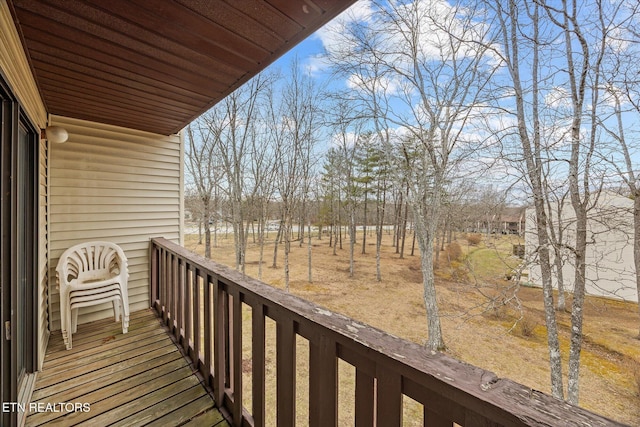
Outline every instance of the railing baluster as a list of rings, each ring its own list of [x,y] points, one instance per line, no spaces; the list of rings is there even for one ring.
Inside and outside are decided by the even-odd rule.
[[[214,395],[217,405],[223,405],[225,388],[225,374],[226,370],[224,356],[225,352],[224,313],[224,291],[217,277],[214,277],[214,317],[215,315],[214,329]]]
[[[261,303],[252,307],[252,387],[253,409],[254,427],[265,427],[265,322],[264,307]]]
[[[225,369],[223,378],[225,379],[224,386],[225,384],[225,390],[231,388],[232,374],[231,370],[232,370],[231,360],[232,360],[233,349],[231,346],[231,329],[230,321],[231,323],[230,311],[231,309],[229,301],[230,296],[228,290],[225,291],[222,297],[223,303],[223,318],[222,316],[223,325],[222,329],[224,334],[224,353]]]
[[[178,285],[178,274],[179,264],[177,255],[173,254],[171,258],[172,261],[171,266],[171,294],[172,298],[170,312],[170,317],[171,321],[170,328],[175,336],[177,325],[177,319],[178,293],[179,288]]]
[[[185,342],[183,343],[183,347],[186,353],[190,355],[190,349],[192,348],[193,338],[193,292],[195,277],[195,268],[193,264],[189,263],[187,268],[185,268],[185,301]]]
[[[318,340],[310,341],[309,408],[309,423],[310,427],[315,427],[336,426],[338,413],[337,410],[337,360],[336,343],[322,334]]]
[[[167,314],[168,309],[167,302],[167,295],[168,291],[167,288],[169,280],[167,273],[167,261],[168,251],[164,250],[163,249],[161,257],[161,296],[162,316],[164,324],[166,325],[168,317]]]
[[[355,427],[370,427],[374,425],[375,399],[375,383],[374,378],[356,367],[355,401]]]
[[[174,298],[173,295],[174,286],[173,281],[173,261],[175,257],[173,253],[167,252],[166,274],[167,280],[167,303],[165,309],[167,318],[165,323],[173,333],[173,329],[171,323],[173,319],[174,314],[172,310]]]
[[[213,331],[213,315],[211,311],[212,297],[212,293],[211,289],[213,278],[210,274],[203,275],[203,285],[204,325],[204,369],[206,373],[205,377],[208,382],[213,370],[212,367],[212,359],[213,361],[211,335]]]
[[[277,387],[277,427],[293,427],[295,423],[295,391],[296,371],[295,367],[296,361],[296,341],[293,320],[286,318],[277,321],[276,332],[276,365],[277,377],[276,381]]]
[[[376,417],[378,426],[390,427],[402,425],[402,387],[400,375],[390,370],[386,367],[378,365],[376,371],[377,380],[376,389]]]
[[[233,426],[241,426],[243,404],[242,391],[242,301],[241,294],[234,294],[233,299],[231,327],[233,332],[232,338],[233,348],[232,373],[233,371]]]
[[[185,332],[184,327],[184,308],[185,297],[184,293],[185,285],[185,270],[186,272],[185,260],[181,258],[177,258],[178,262],[176,282],[177,284],[176,303],[177,301],[176,321],[177,333],[173,334],[178,338],[178,342],[184,342],[184,336]]]
[[[152,244],[150,247],[149,255],[150,259],[150,297],[151,307],[155,307],[157,311],[158,309],[157,303],[159,299],[158,285],[159,287],[158,272],[158,265],[159,249],[156,245]]]
[[[200,361],[201,349],[201,340],[202,330],[201,326],[202,310],[201,284],[202,274],[200,269],[196,268],[196,273],[194,279],[193,311],[194,315],[193,328],[194,326],[194,361],[197,368],[200,369],[202,374],[205,375],[205,372],[202,372]]]

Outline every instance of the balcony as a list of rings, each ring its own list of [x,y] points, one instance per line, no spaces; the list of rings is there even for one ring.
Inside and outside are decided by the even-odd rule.
[[[133,313],[129,334],[122,335],[111,319],[82,325],[74,336],[74,348],[66,352],[60,334],[51,337],[43,371],[38,377],[32,403],[80,402],[90,404],[90,412],[58,413],[50,411],[30,414],[26,425],[227,425],[226,419],[234,426],[291,426],[303,424],[315,427],[344,425],[367,426],[553,426],[557,425],[614,426],[620,424],[483,370],[424,348],[315,305],[197,255],[165,239],[152,239],[150,249],[152,310]],[[420,410],[407,411],[402,402],[410,398]],[[346,407],[350,414],[346,423],[340,412]],[[348,388],[353,396],[338,402]],[[349,376],[339,365],[348,366],[354,374]]]

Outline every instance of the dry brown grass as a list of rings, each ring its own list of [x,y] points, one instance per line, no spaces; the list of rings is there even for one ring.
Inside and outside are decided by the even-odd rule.
[[[504,279],[506,271],[518,261],[510,256],[512,243],[521,243],[512,236],[497,236],[489,242],[479,242],[476,247],[463,240],[458,242],[463,249],[464,262],[443,263],[436,275],[440,302],[443,315],[443,332],[450,355],[541,391],[549,392],[550,386],[543,306],[540,289],[521,287],[513,300],[512,283]],[[356,247],[355,276],[349,277],[348,243],[334,256],[326,238],[319,240],[313,236],[313,283],[307,283],[307,245],[291,244],[291,292],[318,304],[401,337],[421,344],[426,341],[426,320],[422,295],[422,278],[418,256],[409,256],[407,250],[402,260],[390,244],[391,236],[385,236],[382,257],[382,281],[377,283],[375,273],[375,244],[367,244],[365,256],[361,254],[362,246]],[[635,375],[632,367],[640,363],[640,346],[637,339],[637,305],[598,298],[586,298],[584,327],[585,339],[582,357],[580,404],[588,409],[627,424],[640,425],[640,406],[638,402],[639,373]],[[283,289],[282,246],[279,251],[278,268],[271,268],[274,244],[271,240],[265,249],[262,281]],[[212,258],[233,267],[233,237],[219,238],[219,247],[212,249]],[[346,383],[341,385],[341,425],[350,421],[348,373],[350,367],[342,367]],[[258,278],[258,245],[250,243],[247,258],[246,274]],[[563,353],[568,353],[570,314],[559,313]],[[201,253],[203,249],[193,236],[188,236],[184,246]],[[303,366],[298,374],[301,385],[308,374]],[[527,324],[514,328],[514,323],[524,315]],[[406,414],[417,410],[407,403]],[[247,347],[246,359],[251,357]],[[375,242],[373,236],[366,241]]]

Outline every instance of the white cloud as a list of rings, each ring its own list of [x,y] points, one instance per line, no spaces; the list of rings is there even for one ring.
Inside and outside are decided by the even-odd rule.
[[[380,94],[384,94],[388,96],[398,94],[401,88],[400,82],[396,79],[384,76],[374,77],[352,74],[347,79],[346,84],[349,89],[370,93],[374,91]]]
[[[344,133],[335,133],[330,136],[330,146],[337,148],[344,149],[350,149],[354,146],[356,142],[359,137],[359,134],[352,132],[348,132]]]
[[[313,76],[321,73],[328,69],[330,65],[326,60],[323,55],[312,55],[307,58],[302,66],[305,72]]]
[[[332,52],[340,48],[344,40],[342,36],[345,28],[356,22],[367,22],[370,18],[372,11],[371,0],[359,0],[350,7],[319,30],[315,34],[321,41],[324,47],[328,52]]]
[[[554,87],[549,93],[544,96],[544,101],[547,106],[556,108],[561,107],[569,107],[571,104],[571,98],[568,92],[565,88],[559,87]]]

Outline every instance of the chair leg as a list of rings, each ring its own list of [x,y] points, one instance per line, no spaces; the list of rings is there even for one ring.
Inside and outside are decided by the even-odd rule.
[[[126,287],[121,285],[121,297],[120,302],[121,300],[122,315],[123,333],[127,333],[129,325],[130,316],[129,307],[128,295]]]
[[[78,322],[77,324],[78,315],[78,311],[80,311],[76,308],[71,310],[72,318],[72,323],[71,327],[72,333],[77,333],[77,328]]]
[[[68,293],[64,292],[64,291],[60,293],[60,326],[63,339],[66,348],[70,350],[69,337],[68,339],[69,331],[69,315],[70,317],[69,308],[69,300]]]
[[[66,327],[66,331],[63,331],[63,336],[65,340],[66,349],[68,350],[72,349],[72,335],[74,331],[73,322],[73,316],[75,312],[77,315],[77,309],[73,310],[69,307],[67,307],[67,315],[65,320]]]
[[[120,305],[119,300],[113,300],[114,320],[116,322],[118,322],[120,320],[121,316],[121,312],[120,308],[121,304]]]
[[[62,334],[65,346],[66,349],[69,350],[71,349],[71,344],[69,340],[69,335],[67,330],[62,330]]]
[[[123,334],[127,333],[128,332],[129,322],[129,309],[128,304],[125,304],[124,301],[120,300],[120,302],[122,306],[122,320]]]

